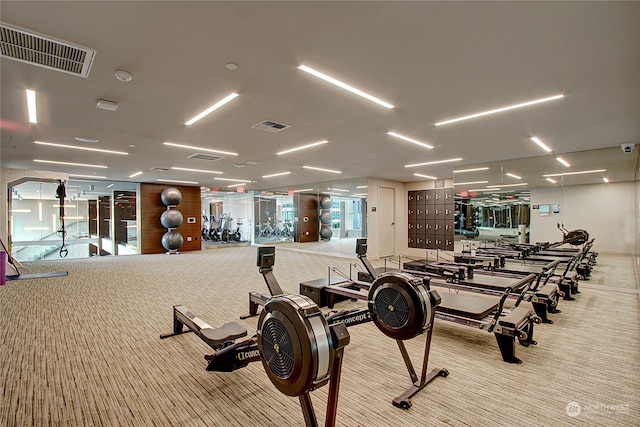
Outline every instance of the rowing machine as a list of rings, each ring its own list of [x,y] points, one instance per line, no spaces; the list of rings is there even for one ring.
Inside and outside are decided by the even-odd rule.
[[[386,335],[396,340],[412,382],[412,386],[404,393],[392,400],[394,406],[406,409],[411,407],[411,397],[423,389],[438,376],[446,377],[450,373],[445,368],[437,368],[428,373],[428,361],[436,305],[440,304],[440,297],[435,290],[429,290],[422,280],[397,272],[388,272],[379,276],[373,285],[368,286],[368,292],[364,293],[356,289],[349,289],[350,292],[356,292],[357,296],[350,295],[351,298],[368,299],[368,308],[329,313],[326,317],[328,325],[338,325],[352,326],[372,321]],[[424,332],[426,337],[421,376],[417,375],[403,341],[412,339]],[[258,264],[270,290],[280,287],[272,271],[273,263],[267,267]],[[250,310],[262,301],[268,301],[260,315],[262,320],[267,306],[274,299],[268,300],[266,296],[257,297],[258,293],[250,293]],[[275,261],[275,247],[274,254],[270,259]]]
[[[269,378],[279,391],[290,396],[299,397],[307,427],[318,426],[309,392],[326,384],[330,383],[325,426],[335,426],[340,376],[344,348],[351,339],[344,323],[329,325],[316,304],[308,298],[300,295],[279,295],[268,301],[261,314],[256,335],[241,342],[234,341],[247,335],[247,329],[234,322],[230,322],[219,328],[212,327],[181,305],[174,306],[174,329],[172,333],[162,334],[159,338],[166,338],[187,332],[194,332],[214,350],[213,354],[204,356],[209,362],[206,371],[229,372],[246,366],[252,362],[261,360]]]

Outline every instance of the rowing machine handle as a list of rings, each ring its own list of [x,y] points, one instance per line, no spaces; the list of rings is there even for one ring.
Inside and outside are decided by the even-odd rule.
[[[504,304],[509,295],[513,290],[511,287],[507,287],[504,292],[500,299],[499,303],[498,308],[494,317],[491,322],[491,324],[488,329],[489,332],[492,332],[503,310],[504,306]]]

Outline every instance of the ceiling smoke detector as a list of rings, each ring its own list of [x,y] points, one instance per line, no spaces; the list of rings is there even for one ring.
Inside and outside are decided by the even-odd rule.
[[[133,80],[133,76],[130,72],[123,70],[116,70],[115,72],[115,76],[119,81],[124,82],[129,82]]]

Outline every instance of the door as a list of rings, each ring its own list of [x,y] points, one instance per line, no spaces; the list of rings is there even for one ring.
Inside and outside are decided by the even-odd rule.
[[[395,241],[396,237],[395,218],[395,188],[379,187],[378,199],[378,230],[380,239],[379,240],[379,257],[392,256],[395,254]]]

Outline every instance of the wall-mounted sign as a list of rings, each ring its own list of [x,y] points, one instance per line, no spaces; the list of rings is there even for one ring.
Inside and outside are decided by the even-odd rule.
[[[550,212],[550,205],[548,204],[540,204],[539,207],[540,216],[549,216]]]

